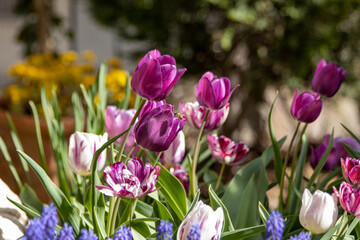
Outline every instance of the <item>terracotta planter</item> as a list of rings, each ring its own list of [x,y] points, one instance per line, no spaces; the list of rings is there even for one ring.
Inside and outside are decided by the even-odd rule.
[[[37,143],[34,120],[32,116],[23,116],[11,114],[12,119],[16,128],[25,153],[27,154],[40,164],[40,160]],[[0,135],[6,144],[14,165],[22,181],[25,182],[26,178],[25,173],[14,145],[10,133],[10,128],[4,111],[0,109]],[[49,137],[45,120],[41,119],[40,124],[45,155],[49,170],[49,174],[53,181],[57,183],[56,174],[56,165],[51,146],[51,142]],[[0,177],[17,195],[19,192],[16,182],[2,153],[0,153]],[[31,181],[30,185],[34,188],[40,199],[45,202],[49,202],[49,197],[35,173],[31,169]],[[70,136],[74,131],[74,120],[66,116],[63,121],[66,139],[68,140]]]

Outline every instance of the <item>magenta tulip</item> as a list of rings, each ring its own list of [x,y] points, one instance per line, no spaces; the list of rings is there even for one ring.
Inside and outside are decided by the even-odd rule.
[[[224,136],[210,135],[210,134],[206,137],[208,137],[208,142],[209,142],[208,146],[212,155],[218,162],[223,163],[230,165],[238,165],[244,162],[249,152],[249,151],[248,147],[241,142],[235,143],[237,142],[234,142],[230,139]]]
[[[206,112],[206,108],[199,105],[200,104],[196,101],[192,102],[188,102],[186,103],[180,102],[180,110],[181,114],[185,116],[188,125],[193,128],[200,129],[202,123],[205,117]],[[210,110],[210,111],[206,120],[204,128],[205,130],[212,131],[217,129],[222,126],[222,125],[226,120],[228,116],[229,112],[229,108],[230,104],[228,102],[224,107],[218,110]]]
[[[345,161],[342,157],[341,162],[343,173],[344,178],[351,183],[355,185],[359,185],[360,183],[360,159],[350,158],[351,157],[346,157]]]
[[[147,100],[144,105],[141,109],[141,110],[139,114],[138,118],[141,118],[145,113],[149,112],[158,107],[166,104],[166,101],[165,100],[159,101],[151,101]]]
[[[178,117],[174,115],[173,105],[166,104],[158,107],[149,112],[145,113],[138,121],[134,129],[136,142],[143,148],[156,152],[161,152],[167,150],[176,137],[178,133],[183,129],[186,119],[184,118],[179,119]]]
[[[168,55],[161,55],[159,51],[155,49],[147,53],[141,60],[136,68],[131,81],[131,87],[134,92],[138,95],[148,100],[152,100],[159,101],[165,99],[169,95],[173,88],[176,83],[184,73],[187,69],[176,69],[176,62],[174,58]]]
[[[196,98],[200,105],[214,110],[215,109],[217,110],[223,108],[228,102],[233,92],[239,85],[235,86],[235,88],[231,90],[231,83],[229,79],[225,77],[218,78],[211,72],[206,72],[201,78],[196,89]]]
[[[105,127],[110,139],[120,134],[126,130],[129,126],[135,114],[136,110],[133,109],[127,110],[118,109],[116,106],[108,106],[106,107],[105,116]],[[132,128],[126,142],[125,148],[126,152],[128,152],[134,143],[134,128]],[[132,152],[131,156],[136,156],[140,149],[137,145]],[[115,145],[120,145],[123,140],[123,136],[119,138],[115,141]]]
[[[360,195],[359,188],[355,188],[354,190],[350,184],[346,182],[342,182],[338,192],[334,185],[333,190],[338,198],[343,209],[348,212],[353,214],[357,217],[360,218]]]
[[[318,64],[312,82],[312,89],[316,92],[327,97],[332,97],[338,90],[343,81],[344,81],[347,74],[347,71],[340,67],[330,62],[327,64],[325,60],[323,58]]]
[[[356,142],[357,141],[351,138],[336,137],[333,140],[332,148],[330,153],[323,168],[323,170],[328,171],[332,170],[336,167],[340,165],[340,160],[341,158],[345,158],[349,155],[344,146],[343,147],[343,143],[349,145],[359,151],[360,151],[360,144]],[[314,168],[316,167],[323,155],[325,151],[328,146],[331,137],[330,134],[326,134],[328,135],[325,135],[323,143],[320,144],[316,149],[312,146],[310,146],[311,150],[310,165]]]
[[[295,89],[294,95],[291,107],[291,112],[293,117],[301,122],[310,123],[316,120],[320,114],[322,107],[322,102],[319,95],[317,93],[303,92],[302,94],[298,95],[297,94],[297,89]]]
[[[114,197],[123,198],[140,198],[148,194],[157,190],[155,186],[157,180],[160,173],[160,166],[153,167],[150,163],[146,163],[145,166],[141,160],[142,159],[134,158],[129,160],[126,167],[123,162],[117,162],[110,166],[107,166],[104,170],[104,177],[106,182],[108,186],[98,185],[95,186],[99,191],[105,195]]]
[[[170,168],[182,162],[183,159],[185,154],[185,137],[183,131],[180,131],[168,149],[161,153],[160,157],[160,161],[165,167]]]

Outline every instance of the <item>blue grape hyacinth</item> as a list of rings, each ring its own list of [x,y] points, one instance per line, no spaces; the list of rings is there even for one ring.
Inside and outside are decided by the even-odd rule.
[[[201,236],[201,232],[200,225],[196,223],[192,225],[189,233],[187,236],[187,239],[190,240],[200,240]]]
[[[128,227],[124,225],[120,227],[119,230],[117,230],[114,236],[114,239],[112,240],[132,240],[133,238],[130,227]]]
[[[266,221],[265,240],[281,240],[282,238],[283,233],[284,229],[284,220],[281,214],[282,213],[280,213],[276,211],[272,211],[272,212],[268,217],[267,221]]]
[[[295,235],[290,237],[290,240],[311,240],[311,238],[307,232],[302,232],[298,235]]]
[[[157,237],[156,235],[157,240],[172,240],[172,232],[173,224],[168,221],[160,220],[160,223],[157,229],[158,230]]]

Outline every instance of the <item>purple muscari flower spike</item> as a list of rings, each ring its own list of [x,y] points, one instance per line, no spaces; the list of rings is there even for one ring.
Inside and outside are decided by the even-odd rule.
[[[291,107],[291,113],[294,118],[302,122],[309,123],[310,123],[316,120],[320,114],[322,107],[322,102],[319,95],[317,93],[303,92],[302,94],[298,95],[297,94],[297,89],[295,89],[295,90]]]
[[[173,88],[176,83],[184,73],[187,69],[176,69],[176,62],[174,58],[168,55],[161,55],[159,51],[155,49],[147,53],[141,60],[136,68],[131,81],[131,87],[133,91],[138,95],[148,100],[153,100],[158,101],[163,100],[169,95]]]
[[[157,190],[155,186],[157,180],[160,173],[160,166],[153,167],[150,163],[143,164],[142,160],[138,158],[134,158],[129,160],[126,168],[123,162],[117,162],[112,165],[108,166],[104,169],[104,177],[106,182],[109,186],[96,185],[95,187],[99,189],[100,192],[106,195],[121,198],[140,198],[148,194]]]
[[[311,238],[307,232],[302,232],[298,235],[295,235],[290,237],[290,240],[311,240]]]
[[[272,212],[268,217],[267,221],[266,222],[265,236],[265,240],[281,240],[282,238],[283,233],[284,229],[284,220],[281,214],[282,213],[280,213],[276,211],[272,211]]]
[[[44,206],[43,209],[43,211],[41,215],[41,220],[44,226],[45,235],[45,239],[48,240],[53,240],[54,238],[55,228],[58,222],[57,210],[53,203],[50,203],[48,207]]]
[[[180,102],[180,110],[181,114],[185,116],[188,125],[193,128],[200,129],[202,123],[205,117],[206,111],[207,109],[199,104],[199,102],[196,101],[192,102],[188,102],[186,103]],[[207,118],[205,122],[204,129],[210,131],[216,130],[223,125],[227,118],[229,113],[229,108],[230,104],[228,102],[224,107],[218,110],[210,110]]]
[[[190,240],[200,240],[201,238],[201,232],[200,225],[198,223],[194,223],[191,227],[191,229],[188,235],[187,234],[187,239]]]
[[[114,240],[132,240],[133,238],[130,227],[128,227],[124,225],[120,227],[119,230],[117,230],[114,236]]]
[[[60,235],[58,239],[59,240],[74,240],[75,238],[73,233],[73,229],[72,226],[68,225],[69,224],[65,222],[63,226],[63,229],[60,230]]]
[[[95,234],[94,234],[92,230],[82,229],[81,232],[81,234],[79,238],[77,239],[80,240],[98,240],[98,236]]]
[[[172,234],[173,224],[168,221],[160,220],[160,223],[157,229],[158,231],[157,236],[156,234],[156,239],[159,240],[172,240]]]
[[[167,150],[176,137],[178,133],[183,129],[186,119],[184,118],[179,119],[178,117],[174,115],[174,110],[172,105],[166,104],[156,108],[151,111],[146,113],[140,118],[135,126],[134,130],[135,134],[135,138],[138,145],[148,150],[156,152],[161,152]]]
[[[218,78],[211,72],[206,72],[201,78],[196,89],[196,99],[198,100],[199,104],[210,109],[220,109],[224,107],[228,102],[233,92],[239,85],[235,86],[231,91],[231,83],[229,79],[225,77]]]
[[[316,69],[312,82],[312,89],[316,92],[327,97],[331,97],[337,92],[340,87],[340,86],[345,79],[347,73],[348,72],[341,67],[340,67],[330,62],[327,64],[325,60],[323,58],[319,63]]]
[[[25,235],[22,238],[21,236],[21,240],[31,240],[35,239],[40,240],[45,240],[45,227],[41,218],[34,218],[36,219],[31,219],[30,222],[29,226],[27,227]]]

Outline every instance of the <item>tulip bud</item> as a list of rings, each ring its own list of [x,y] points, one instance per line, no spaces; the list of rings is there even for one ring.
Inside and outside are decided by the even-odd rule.
[[[329,155],[323,168],[323,170],[328,171],[333,170],[335,167],[340,165],[340,160],[341,158],[345,158],[349,155],[344,146],[343,147],[343,143],[349,145],[359,151],[360,151],[360,145],[354,139],[350,138],[337,137],[333,139],[333,143],[332,148]],[[331,138],[330,134],[328,134],[324,136],[324,140],[315,150],[313,146],[310,146],[311,150],[310,165],[314,168],[315,168],[321,159],[323,155],[327,148]]]
[[[134,92],[138,95],[146,99],[151,100],[159,101],[165,99],[169,95],[173,88],[176,83],[184,73],[187,69],[176,69],[176,62],[174,58],[168,55],[161,55],[159,51],[155,49],[147,53],[141,60],[136,68],[131,81],[131,87]]]
[[[351,185],[348,183],[344,181],[345,182],[342,182],[339,188],[339,192],[333,185],[333,190],[337,197],[339,198],[340,204],[344,210],[355,215],[358,218],[360,218],[360,195],[359,188],[353,189]]]
[[[327,64],[325,60],[323,58],[319,63],[316,69],[312,82],[312,89],[316,92],[327,97],[331,97],[337,92],[340,87],[340,86],[345,79],[347,72],[346,70],[343,70],[343,68],[336,65],[332,63],[331,62]]]
[[[159,101],[151,101],[147,100],[144,105],[141,109],[140,114],[139,112],[138,118],[141,118],[145,113],[149,112],[158,107],[166,104],[166,101],[165,100]]]
[[[187,236],[188,236],[194,224],[200,225],[200,236],[201,236],[200,240],[210,240],[208,239],[216,240],[220,240],[220,236],[221,236],[224,219],[224,214],[222,208],[220,207],[215,211],[209,206],[204,204],[201,200],[194,207],[188,214],[178,228],[177,237],[178,240],[187,240]]]
[[[301,122],[310,123],[316,120],[320,114],[322,106],[322,102],[319,95],[316,93],[305,92],[301,94],[298,97],[297,93],[297,89],[295,89],[294,95],[291,107],[291,112],[293,117]]]
[[[134,128],[136,143],[142,147],[151,151],[157,152],[161,152],[167,150],[177,135],[183,128],[186,120],[185,118],[180,119],[174,115],[173,106],[168,104],[156,108],[149,112],[144,114],[138,121]]]
[[[69,147],[69,159],[70,165],[74,173],[84,176],[87,176],[91,174],[91,162],[94,154],[103,144],[107,142],[108,138],[107,132],[102,136],[97,135],[90,133],[76,132],[70,136]],[[98,162],[97,166],[98,172],[104,167],[106,159],[106,151],[103,151],[98,158]]]
[[[312,195],[308,189],[305,189],[302,198],[302,205],[300,210],[299,219],[302,226],[306,229],[315,234],[323,233],[327,231],[334,226],[337,220],[338,212],[337,203],[337,199],[334,193],[331,197],[331,195],[322,191],[318,190]]]
[[[359,185],[360,183],[360,160],[358,159],[347,157],[346,157],[345,161],[342,157],[341,162],[343,175],[346,180],[355,185]]]
[[[208,146],[212,155],[218,162],[223,163],[230,165],[238,165],[244,162],[249,152],[249,151],[248,147],[241,142],[236,143],[236,142],[231,141],[231,139],[224,136],[210,135],[210,134],[206,137],[208,137],[208,142],[209,142]]]
[[[105,195],[110,196],[121,198],[140,198],[154,191],[159,190],[155,186],[157,180],[160,173],[160,166],[153,167],[150,163],[143,164],[142,160],[137,158],[133,158],[127,162],[127,166],[125,166],[123,162],[117,162],[110,166],[107,166],[104,170],[104,177],[106,182],[109,186],[97,185],[95,186],[99,191]]]
[[[183,131],[180,131],[168,149],[161,153],[160,160],[162,164],[169,168],[178,164],[183,160],[185,153],[185,137]]]
[[[182,115],[184,115],[189,126],[193,128],[200,129],[206,113],[206,108],[199,105],[200,104],[196,101],[192,102],[188,102],[186,103],[180,102],[180,111]],[[210,110],[204,126],[204,130],[212,131],[217,129],[222,126],[222,125],[226,120],[228,116],[229,112],[229,102],[224,107],[218,110]]]
[[[223,108],[228,102],[233,92],[239,85],[230,91],[231,87],[231,83],[229,79],[225,77],[218,78],[211,72],[206,72],[201,78],[198,85],[196,89],[196,98],[200,105],[214,110]]]

